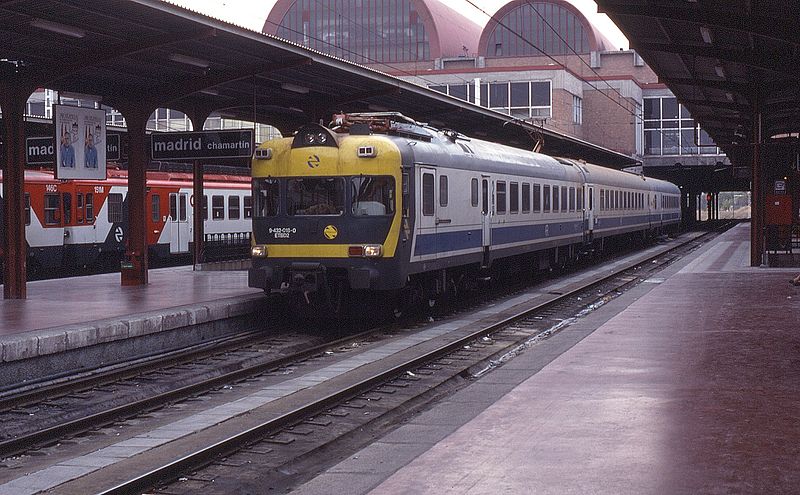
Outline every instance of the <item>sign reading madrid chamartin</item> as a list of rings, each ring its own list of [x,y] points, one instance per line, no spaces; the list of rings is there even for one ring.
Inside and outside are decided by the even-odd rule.
[[[155,133],[151,135],[151,159],[156,160],[186,160],[232,158],[247,158],[253,154],[253,129],[248,129],[235,130],[190,132]]]

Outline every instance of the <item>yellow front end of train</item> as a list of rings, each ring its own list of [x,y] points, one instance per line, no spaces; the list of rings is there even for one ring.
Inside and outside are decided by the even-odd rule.
[[[270,292],[296,293],[308,302],[315,300],[336,304],[341,293],[351,290],[377,290],[398,288],[403,285],[396,261],[402,221],[402,161],[400,149],[392,139],[384,135],[338,134],[322,126],[308,124],[294,136],[265,142],[256,151],[252,165],[254,209],[252,245],[253,265],[249,273],[249,285]]]

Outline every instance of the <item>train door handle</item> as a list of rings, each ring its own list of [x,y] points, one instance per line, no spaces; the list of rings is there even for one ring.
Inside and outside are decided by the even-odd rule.
[[[451,223],[452,220],[450,219],[445,219],[437,218],[436,220],[436,224],[447,224]]]

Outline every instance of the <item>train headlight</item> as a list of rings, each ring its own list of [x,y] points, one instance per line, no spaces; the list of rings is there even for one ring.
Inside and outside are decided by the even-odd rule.
[[[355,257],[376,258],[382,256],[382,245],[376,244],[369,245],[356,245],[348,247],[348,255],[351,257]]]
[[[263,258],[267,257],[267,247],[263,245],[256,245],[251,247],[251,256],[255,258]]]
[[[369,257],[373,258],[382,256],[382,245],[364,245],[364,257]]]

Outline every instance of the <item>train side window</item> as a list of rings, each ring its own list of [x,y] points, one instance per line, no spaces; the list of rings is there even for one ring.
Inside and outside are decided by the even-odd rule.
[[[113,193],[108,195],[108,204],[107,217],[109,223],[118,223],[123,221],[123,207],[122,209],[123,201],[122,194],[118,193]]]
[[[531,208],[531,188],[529,183],[522,183],[522,213],[529,213]]]
[[[178,194],[179,204],[179,217],[181,222],[185,222],[187,219],[187,194]]]
[[[252,196],[245,196],[243,200],[243,218],[247,219],[252,218],[253,214]]]
[[[172,193],[169,197],[170,206],[169,204],[170,212],[170,220],[174,222],[178,220],[177,203],[177,194]]]
[[[574,212],[576,208],[576,191],[574,187],[570,187],[569,190],[569,210],[570,212]]]
[[[31,206],[30,193],[24,193],[25,211],[25,225],[30,225],[31,223]]]
[[[479,203],[479,193],[478,178],[471,178],[471,206],[477,207]]]
[[[605,205],[606,193],[605,189],[600,188],[600,199],[599,197],[600,204],[600,210],[603,211],[605,210]]]
[[[224,196],[218,195],[212,195],[212,220],[223,220],[225,217],[225,205]]]
[[[151,219],[153,223],[159,223],[161,219],[160,206],[160,196],[157,194],[151,194]]]
[[[567,212],[568,210],[568,189],[566,186],[562,186],[561,189],[561,211],[563,212]]]
[[[87,193],[85,196],[85,218],[86,222],[93,222],[94,220],[93,194],[94,193]]]
[[[584,188],[580,186],[577,190],[577,205],[576,207],[578,211],[579,211],[583,210],[584,196]]]
[[[543,197],[544,201],[543,210],[546,214],[551,211],[551,191],[549,185],[543,185]]]
[[[45,194],[44,200],[44,219],[46,225],[55,225],[60,223],[60,196],[57,194]]]
[[[539,213],[541,210],[541,188],[540,184],[534,184],[533,189],[533,208],[534,212]]]
[[[519,213],[519,184],[515,182],[511,182],[509,186],[509,207],[510,213]]]
[[[560,186],[552,186],[552,212],[560,212]]]
[[[63,204],[63,215],[64,225],[72,223],[72,195],[69,193],[64,193],[62,198]]]
[[[498,181],[496,184],[496,210],[498,214],[505,214],[507,208],[506,193],[506,181]]]
[[[433,216],[434,214],[434,174],[424,173],[422,179],[422,212],[424,216]]]
[[[489,192],[488,179],[482,179],[482,215],[488,215],[489,211]]]
[[[440,206],[445,208],[448,204],[448,177],[444,175],[440,176],[439,192]]]
[[[76,193],[76,223],[84,223],[84,204],[83,199],[84,197],[82,193]]]
[[[240,200],[239,196],[228,196],[228,219],[240,219]]]

